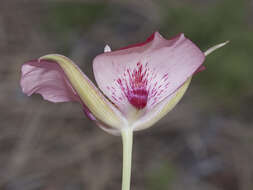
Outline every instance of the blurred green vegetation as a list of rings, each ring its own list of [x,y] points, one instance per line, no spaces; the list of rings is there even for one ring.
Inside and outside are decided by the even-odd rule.
[[[53,20],[51,22],[47,22],[51,28],[61,35],[66,35],[67,33],[76,32],[76,33],[81,32],[85,30],[88,30],[90,26],[103,16],[105,13],[106,4],[104,3],[89,3],[73,2],[75,3],[69,2],[63,2],[61,3],[50,3],[49,6],[49,20]]]
[[[51,34],[54,33],[53,37],[55,41],[56,41],[63,52],[61,53],[67,54],[69,53],[71,46],[70,47],[71,42],[81,38],[84,32],[89,30],[91,26],[108,13],[105,12],[107,4],[102,2],[103,3],[93,3],[71,2],[66,2],[61,2],[48,3],[48,11],[49,9],[48,17],[44,20],[42,29]]]
[[[164,8],[163,11],[164,24],[162,28],[162,32],[167,35],[175,34],[183,31],[187,37],[188,37],[197,44],[203,51],[214,45],[225,41],[230,40],[228,45],[208,56],[205,63],[207,70],[199,74],[197,82],[202,86],[209,96],[221,98],[221,100],[233,107],[237,107],[242,99],[253,94],[253,90],[251,81],[253,80],[253,64],[252,60],[253,40],[253,29],[248,22],[250,17],[249,13],[250,13],[248,1],[244,0],[239,1],[235,0],[225,0],[221,1],[217,1],[212,3],[208,3],[204,6],[200,7],[194,4],[186,3],[178,4],[172,8]],[[233,100],[239,100],[236,102]]]
[[[171,186],[173,181],[176,174],[176,171],[172,164],[167,161],[166,161],[159,167],[155,169],[151,172],[150,173],[147,180],[149,189],[152,190],[169,190]]]

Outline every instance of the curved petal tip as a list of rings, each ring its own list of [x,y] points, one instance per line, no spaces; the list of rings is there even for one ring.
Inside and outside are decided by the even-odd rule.
[[[230,42],[231,41],[227,41],[222,43],[221,43],[210,48],[204,52],[205,56],[209,55],[209,54],[218,49],[224,46]]]

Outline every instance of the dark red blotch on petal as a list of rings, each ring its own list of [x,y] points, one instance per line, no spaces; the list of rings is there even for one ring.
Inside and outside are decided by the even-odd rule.
[[[127,96],[128,100],[132,105],[138,109],[142,109],[147,105],[148,95],[148,91],[145,89],[141,88],[139,89],[135,89],[128,93],[130,94]]]

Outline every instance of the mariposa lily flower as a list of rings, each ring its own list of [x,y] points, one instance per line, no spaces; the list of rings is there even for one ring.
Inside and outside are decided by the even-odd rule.
[[[21,86],[24,93],[30,96],[35,93],[41,94],[44,99],[53,102],[64,102],[75,101],[81,104],[86,115],[97,123],[104,130],[112,134],[122,134],[124,149],[124,155],[132,156],[129,152],[125,152],[131,149],[132,144],[132,140],[125,140],[132,138],[132,131],[141,130],[150,127],[170,111],[180,100],[189,86],[192,76],[199,71],[203,70],[203,63],[206,55],[225,44],[223,43],[213,47],[204,53],[192,42],[182,34],[176,36],[169,40],[164,39],[157,31],[144,42],[129,46],[115,51],[111,51],[110,47],[106,46],[103,54],[97,56],[93,62],[93,70],[97,84],[99,89],[87,78],[73,61],[63,55],[53,54],[46,55],[36,60],[29,61],[22,66]],[[123,181],[123,185],[124,189],[129,189],[130,180],[130,171],[123,173],[123,178],[129,178],[129,180]],[[124,160],[125,165],[129,165],[129,158]]]

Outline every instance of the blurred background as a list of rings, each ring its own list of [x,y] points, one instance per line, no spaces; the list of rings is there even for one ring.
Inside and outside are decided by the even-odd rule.
[[[19,85],[21,63],[49,53],[60,53],[72,58],[93,81],[92,60],[95,55],[102,53],[106,43],[115,49],[144,40],[157,29],[164,37],[169,38],[178,33],[182,32],[203,50],[229,39],[231,43],[207,57],[205,64],[206,70],[196,75],[189,89],[183,99],[174,110],[152,128],[135,133],[133,155],[132,190],[253,190],[253,119],[252,115],[253,97],[253,0],[131,0],[127,1],[71,0],[1,0],[0,11],[0,158],[0,190],[114,190],[121,188],[122,147],[120,138],[109,135],[96,126],[84,116],[80,105],[73,103],[65,103],[55,104],[44,101],[38,94],[28,97],[23,94]]]

